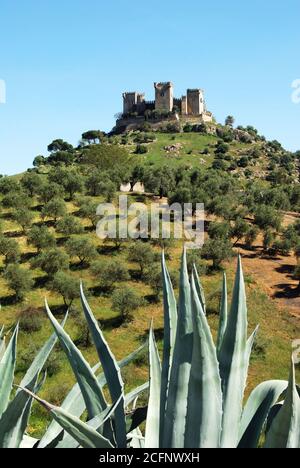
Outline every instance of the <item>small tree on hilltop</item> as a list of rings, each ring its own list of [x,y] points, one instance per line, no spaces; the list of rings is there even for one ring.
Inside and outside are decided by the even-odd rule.
[[[225,120],[225,125],[231,127],[231,129],[234,125],[235,121],[234,117],[230,115],[231,116],[227,116]]]
[[[15,293],[17,301],[21,301],[25,298],[26,294],[33,286],[33,281],[29,271],[23,268],[16,264],[10,264],[5,271],[4,276],[9,286]]]

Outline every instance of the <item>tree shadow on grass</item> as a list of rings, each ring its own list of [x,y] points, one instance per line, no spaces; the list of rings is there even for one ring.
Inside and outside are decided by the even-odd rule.
[[[36,289],[41,289],[47,286],[47,285],[49,281],[49,278],[46,274],[45,276],[40,276],[42,277],[35,278],[34,286],[32,286]]]
[[[99,320],[101,327],[102,328],[106,330],[110,330],[114,329],[119,328],[126,324],[126,320],[125,322],[124,319],[120,314],[120,316],[112,317],[104,319]]]
[[[21,301],[18,301],[16,295],[12,294],[14,295],[4,296],[6,297],[1,297],[1,301],[0,301],[2,306],[11,306],[17,304],[21,304]]]
[[[284,264],[274,269],[280,273],[285,274],[292,278],[294,273],[295,267],[294,265]]]
[[[90,266],[91,265],[87,262],[82,262],[81,261],[74,263],[70,264],[70,270],[73,271],[78,271],[87,270]]]
[[[29,252],[25,253],[22,253],[21,255],[20,262],[22,263],[26,263],[30,261],[30,260],[36,256],[37,256],[37,253],[35,252]]]
[[[9,231],[5,232],[5,237],[10,238],[20,238],[25,236],[24,232],[22,231]]]
[[[299,298],[300,301],[300,285],[299,285],[295,287],[292,285],[282,283],[284,284],[277,284],[276,287],[278,290],[274,295],[275,298],[288,299],[294,299]]]

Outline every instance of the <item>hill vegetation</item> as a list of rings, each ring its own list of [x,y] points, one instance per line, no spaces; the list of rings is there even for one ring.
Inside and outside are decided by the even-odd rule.
[[[0,238],[1,275],[0,280],[1,323],[5,325],[6,334],[19,319],[21,332],[17,376],[20,380],[37,350],[49,334],[50,327],[43,311],[43,297],[47,298],[53,312],[62,319],[67,307],[71,310],[67,330],[92,365],[96,360],[89,333],[79,307],[79,281],[83,280],[92,307],[118,359],[128,354],[145,340],[150,321],[153,316],[160,347],[163,336],[161,302],[160,252],[163,245],[171,267],[171,274],[175,287],[182,243],[174,240],[151,239],[140,241],[109,240],[101,241],[94,233],[99,218],[95,213],[99,202],[115,202],[122,184],[131,183],[131,201],[156,202],[166,198],[171,203],[204,203],[206,210],[206,242],[202,250],[189,254],[189,265],[195,262],[202,276],[207,295],[207,311],[212,329],[216,331],[220,298],[219,282],[222,269],[226,265],[230,290],[233,282],[233,258],[239,248],[246,254],[257,253],[259,269],[259,257],[273,259],[279,256],[293,257],[295,267],[291,274],[299,281],[300,223],[297,219],[300,209],[299,163],[300,152],[290,154],[277,141],[269,142],[252,127],[233,129],[233,121],[229,119],[226,125],[193,125],[167,124],[155,131],[146,125],[133,133],[116,135],[95,131],[85,132],[77,148],[60,139],[54,141],[48,146],[49,156],[38,155],[34,160],[33,168],[18,176],[0,178],[1,221]],[[250,372],[250,389],[260,381],[270,378],[286,378],[292,339],[299,338],[299,322],[287,310],[280,310],[258,285],[255,276],[246,278],[250,327],[260,323],[261,330],[254,347],[254,355]],[[73,384],[73,377],[63,353],[57,347],[47,364],[49,378],[42,394],[50,402],[59,404]],[[125,383],[129,389],[143,383],[147,375],[146,356],[141,356],[125,370]],[[41,414],[44,410],[35,405],[31,425],[32,434],[38,434],[42,427]],[[292,212],[294,222],[287,225],[282,221],[285,212]],[[144,185],[145,193],[137,194],[132,189],[138,181]],[[295,287],[294,294],[299,295],[300,288]]]

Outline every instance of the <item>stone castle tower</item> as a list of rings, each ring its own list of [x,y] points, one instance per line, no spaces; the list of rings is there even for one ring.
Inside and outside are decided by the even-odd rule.
[[[172,82],[164,82],[160,83],[154,83],[155,93],[155,110],[165,111],[170,112],[172,112],[174,105],[174,87]]]
[[[205,102],[204,91],[201,89],[188,89],[186,94],[179,99],[174,97],[174,86],[172,82],[161,82],[157,83],[154,83],[155,95],[155,101],[145,101],[145,94],[136,92],[129,92],[123,93],[123,117],[130,116],[143,116],[146,111],[153,111],[179,114],[188,117],[201,117],[202,121],[207,122],[212,121],[212,114],[207,111]]]

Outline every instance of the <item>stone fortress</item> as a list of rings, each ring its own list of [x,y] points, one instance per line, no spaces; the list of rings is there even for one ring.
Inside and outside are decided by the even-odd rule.
[[[213,118],[212,114],[207,111],[203,89],[188,89],[186,95],[179,98],[174,97],[174,86],[172,82],[161,82],[159,83],[154,83],[155,97],[155,101],[146,101],[144,93],[134,92],[127,92],[123,93],[123,113],[120,120],[139,118],[144,117],[148,120],[151,120],[153,116],[164,118],[171,117],[179,119],[181,118],[186,119],[192,118],[202,122],[211,122]]]

